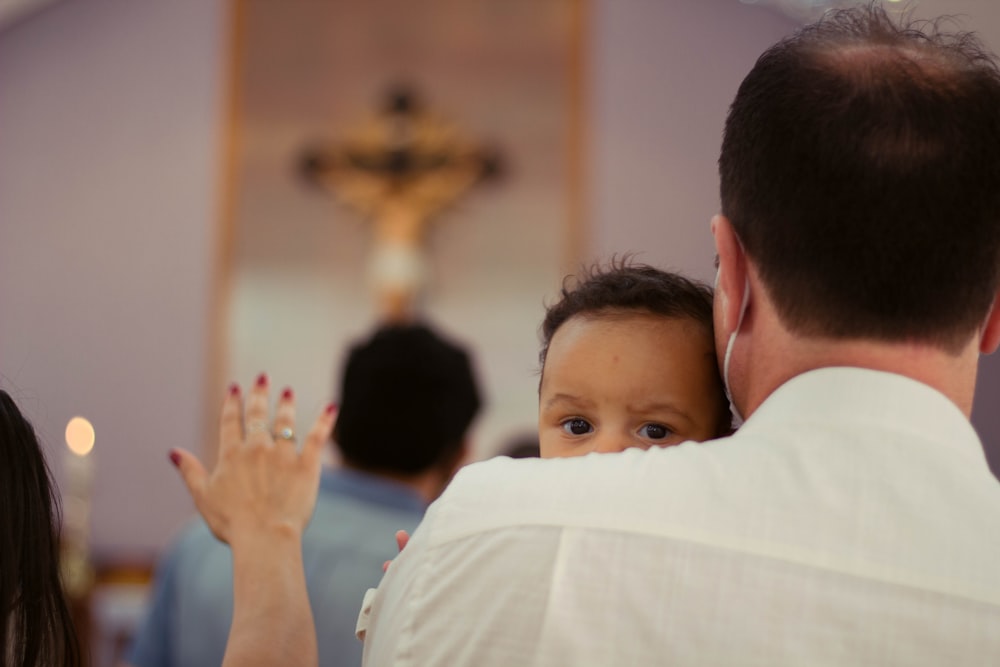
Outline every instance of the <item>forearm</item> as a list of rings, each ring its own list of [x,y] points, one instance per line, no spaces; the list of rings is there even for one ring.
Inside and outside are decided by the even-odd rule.
[[[290,531],[279,535],[255,536],[252,540],[233,544],[234,583],[234,615],[223,667],[245,667],[283,665],[314,667],[318,662],[316,635],[304,577],[300,536]]]

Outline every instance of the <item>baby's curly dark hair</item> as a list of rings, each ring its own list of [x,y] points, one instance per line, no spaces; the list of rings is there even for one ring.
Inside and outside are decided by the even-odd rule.
[[[550,343],[555,332],[573,316],[610,314],[623,311],[637,311],[672,318],[687,318],[704,326],[710,338],[713,331],[713,290],[708,286],[675,273],[661,270],[645,264],[634,263],[629,255],[613,258],[606,265],[594,264],[575,276],[569,276],[564,280],[559,300],[547,308],[541,328],[542,347],[540,353],[540,364],[544,365]]]

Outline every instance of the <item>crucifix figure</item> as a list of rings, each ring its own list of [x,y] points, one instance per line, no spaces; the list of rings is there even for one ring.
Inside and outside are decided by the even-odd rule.
[[[415,315],[416,300],[426,280],[427,268],[423,250],[423,240],[430,223],[444,210],[477,184],[499,174],[499,160],[496,152],[464,138],[454,127],[420,108],[412,94],[403,87],[390,91],[385,107],[364,122],[342,143],[307,152],[303,159],[303,168],[307,176],[322,185],[338,198],[371,221],[374,227],[374,246],[370,271],[377,295],[380,318],[389,321],[407,321]]]

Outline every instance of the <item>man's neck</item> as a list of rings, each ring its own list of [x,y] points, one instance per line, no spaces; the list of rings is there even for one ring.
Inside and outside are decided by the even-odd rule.
[[[743,386],[748,388],[742,408],[747,417],[776,389],[797,375],[820,368],[842,366],[864,368],[898,374],[923,383],[939,391],[953,402],[967,417],[971,415],[979,354],[977,341],[973,338],[957,355],[923,343],[891,343],[868,340],[844,340],[800,337],[791,335],[779,325],[766,332],[756,332],[748,350]]]

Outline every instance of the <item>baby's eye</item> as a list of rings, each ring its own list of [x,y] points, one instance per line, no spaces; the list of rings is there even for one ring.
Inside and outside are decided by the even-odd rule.
[[[661,424],[651,423],[643,425],[640,429],[640,434],[652,440],[660,440],[669,436],[672,432],[670,428]]]
[[[593,428],[589,422],[580,418],[567,419],[562,424],[563,431],[573,435],[583,435],[591,432]]]

